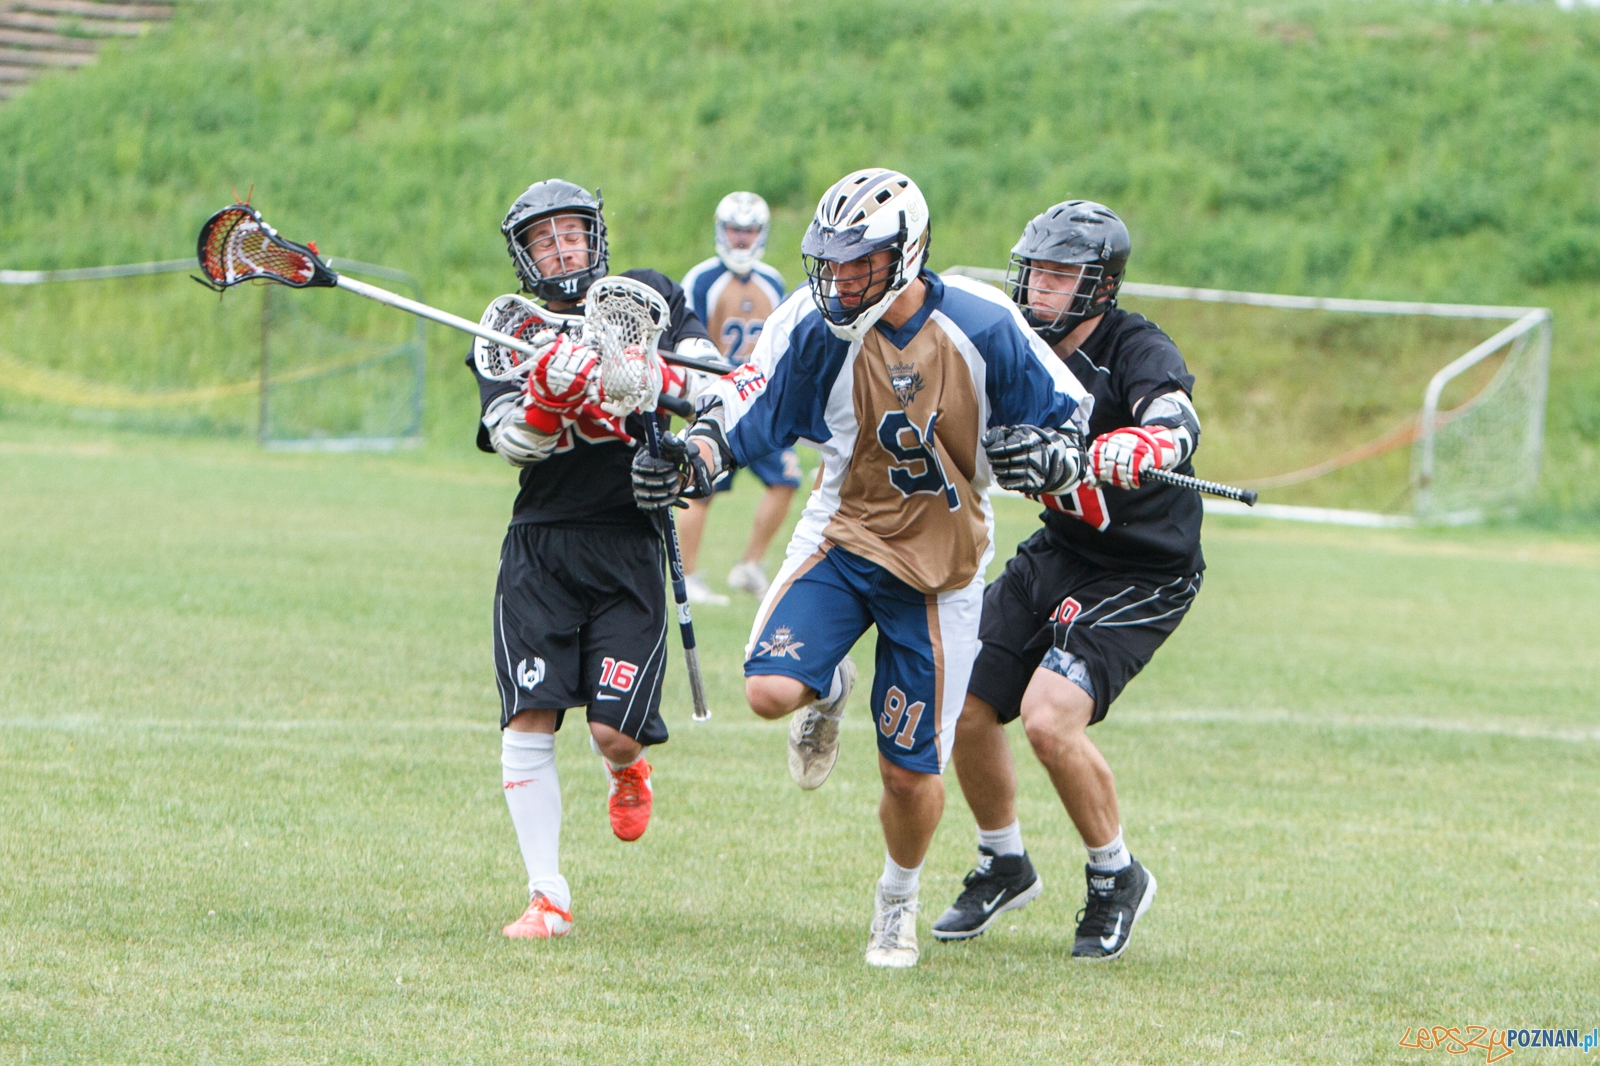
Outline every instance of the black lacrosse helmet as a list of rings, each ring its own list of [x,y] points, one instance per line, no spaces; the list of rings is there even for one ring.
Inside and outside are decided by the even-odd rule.
[[[1131,238],[1125,225],[1111,209],[1093,201],[1071,200],[1053,206],[1030,221],[1011,253],[1006,282],[1008,293],[1019,306],[1026,320],[1049,344],[1056,344],[1084,321],[1114,308],[1131,249]],[[1041,270],[1036,263],[1053,263],[1083,268],[1071,300],[1058,312],[1048,318],[1033,310],[1030,288],[1040,273],[1059,273]]]
[[[593,196],[580,186],[561,179],[548,179],[533,184],[518,197],[506,215],[501,228],[523,290],[546,302],[575,303],[581,301],[591,284],[608,273],[608,250],[602,200],[598,188]],[[525,232],[538,222],[561,216],[576,216],[584,222],[588,235],[589,266],[548,277],[540,273],[525,244]]]

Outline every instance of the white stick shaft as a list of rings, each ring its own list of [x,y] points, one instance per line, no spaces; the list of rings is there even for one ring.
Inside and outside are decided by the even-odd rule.
[[[539,350],[523,341],[468,320],[341,274],[337,276],[337,287],[463,332],[483,338],[531,357],[539,355]]]

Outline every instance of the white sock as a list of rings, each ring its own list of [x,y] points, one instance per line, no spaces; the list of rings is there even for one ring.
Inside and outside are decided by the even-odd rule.
[[[570,910],[570,888],[559,872],[559,841],[562,813],[562,801],[554,754],[554,735],[507,730],[502,730],[502,764],[504,792],[528,874],[530,893],[541,892],[564,910]]]
[[[1131,864],[1131,856],[1124,843],[1122,831],[1120,827],[1113,841],[1101,847],[1087,847],[1090,868],[1099,873],[1114,873],[1126,868]]]
[[[829,690],[822,695],[820,702],[830,703],[838,699],[843,689],[842,660],[840,665],[836,667],[832,675]],[[843,709],[841,708],[832,715],[824,715],[835,720],[842,718]]]
[[[1020,827],[1020,819],[999,830],[985,830],[980,827],[978,831],[979,846],[989,848],[996,856],[1009,855],[1020,855],[1025,852]]]
[[[885,897],[904,899],[916,896],[919,889],[922,864],[914,868],[906,868],[899,866],[886,852],[884,871],[879,883]]]

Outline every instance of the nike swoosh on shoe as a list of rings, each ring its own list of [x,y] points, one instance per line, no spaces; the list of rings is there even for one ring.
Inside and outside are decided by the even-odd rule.
[[[1123,914],[1119,913],[1112,933],[1107,937],[1104,936],[1098,939],[1104,951],[1112,951],[1117,944],[1123,919]]]

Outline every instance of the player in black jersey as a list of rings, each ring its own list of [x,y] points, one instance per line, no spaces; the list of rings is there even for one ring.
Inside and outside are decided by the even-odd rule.
[[[573,334],[552,331],[531,338],[543,350],[523,382],[496,382],[478,375],[482,408],[477,447],[498,453],[521,469],[520,486],[501,556],[493,621],[495,666],[501,702],[503,786],[529,876],[530,902],[524,915],[503,930],[508,937],[541,938],[564,935],[571,929],[570,891],[557,862],[562,801],[554,761],[554,737],[568,708],[586,706],[592,746],[603,757],[610,782],[610,821],[618,838],[634,841],[646,830],[651,810],[651,770],[643,749],[669,739],[659,708],[666,650],[664,551],[655,523],[635,506],[631,484],[631,460],[647,416],[611,417],[587,400],[597,359]],[[608,252],[601,200],[571,182],[550,179],[531,185],[513,205],[501,228],[523,289],[577,325],[589,286],[607,274]],[[672,314],[659,344],[690,355],[717,357],[716,349],[676,283],[655,270],[625,272],[662,294]],[[685,372],[663,365],[664,390],[683,396],[692,387]]]
[[[1094,397],[1083,482],[1059,496],[1042,494],[1054,467],[1085,444],[1048,429],[991,430],[984,441],[998,484],[1035,495],[1045,504],[1044,527],[1022,544],[999,580],[985,589],[981,641],[952,753],[960,784],[979,826],[979,860],[958,900],[933,926],[934,937],[951,941],[980,935],[1001,912],[1027,904],[1043,887],[1025,852],[1015,810],[1016,774],[1002,726],[1018,717],[1088,849],[1086,904],[1079,916],[1073,955],[1091,958],[1117,958],[1155,894],[1156,881],[1128,852],[1122,838],[1114,776],[1087,732],[1178,625],[1201,585],[1201,503],[1196,492],[1156,483],[1141,484],[1140,472],[1156,467],[1186,472],[1201,430],[1190,396],[1193,380],[1172,340],[1154,324],[1115,305],[1132,242],[1117,215],[1099,204],[1070,200],[1032,219],[1012,253],[1007,287],[1028,320]]]

